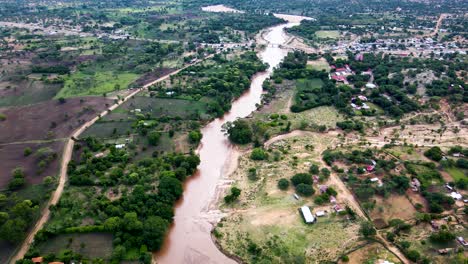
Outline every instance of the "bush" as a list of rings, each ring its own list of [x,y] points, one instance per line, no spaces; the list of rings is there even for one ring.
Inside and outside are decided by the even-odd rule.
[[[318,174],[319,172],[319,167],[317,165],[313,164],[309,169],[309,172],[312,174]]]
[[[287,190],[289,187],[289,181],[287,179],[283,178],[279,180],[278,183],[278,188],[281,190]]]
[[[313,195],[315,191],[314,190],[311,185],[302,183],[301,183],[296,186],[296,192],[301,195],[304,196],[309,196]]]
[[[32,155],[32,149],[30,147],[26,147],[24,150],[24,155],[25,157],[30,155],[31,153]]]
[[[148,143],[153,146],[156,146],[158,143],[161,135],[160,133],[156,131],[153,131],[148,134]]]
[[[441,230],[440,232],[434,233],[430,235],[430,240],[435,243],[445,243],[454,240],[456,236],[452,233],[446,230]]]
[[[361,223],[360,232],[365,238],[368,238],[376,235],[376,231],[372,223],[368,221],[366,221]]]
[[[443,155],[442,151],[441,150],[438,146],[435,146],[424,152],[424,155],[428,158],[435,161],[440,161],[442,159]]]
[[[251,159],[254,160],[265,160],[267,158],[267,154],[263,149],[259,148],[254,148],[250,156]]]
[[[197,144],[201,141],[202,137],[202,134],[200,130],[193,130],[195,131],[191,131],[188,136],[189,138],[189,142],[193,144]]]
[[[412,261],[417,262],[421,257],[419,252],[415,250],[410,250],[406,252],[406,256]]]
[[[302,183],[302,184],[306,184],[311,185],[313,182],[311,175],[307,173],[298,173],[291,178],[291,182],[292,182],[294,186],[296,186]]]
[[[231,193],[230,194],[225,196],[224,199],[226,203],[231,203],[237,199],[240,195],[241,194],[241,190],[240,189],[236,187],[232,187],[231,189]]]
[[[227,133],[228,133],[230,141],[237,144],[246,144],[252,142],[252,136],[253,134],[251,129],[249,125],[246,121],[242,120],[236,120],[230,125],[228,125]]]
[[[6,115],[5,114],[1,114],[0,112],[0,121],[5,121],[6,119]]]

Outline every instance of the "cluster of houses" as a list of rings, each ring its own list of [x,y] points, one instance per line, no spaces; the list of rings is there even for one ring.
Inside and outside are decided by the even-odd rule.
[[[328,211],[324,210],[320,210],[315,212],[315,217],[314,214],[309,210],[311,209],[307,206],[303,206],[299,209],[302,214],[305,222],[308,224],[314,223],[317,219],[319,217],[323,217],[327,215]],[[342,205],[338,204],[337,199],[333,195],[329,195],[329,200],[332,205],[331,209],[337,213],[339,213],[345,210]],[[318,187],[321,194],[322,194],[326,193],[328,189],[328,185],[319,185]],[[314,183],[318,183],[318,176],[313,176],[314,182]],[[295,193],[294,196],[296,199],[300,199],[299,198]]]
[[[351,107],[354,109],[360,110],[361,109],[370,109],[370,107],[365,103],[368,101],[367,97],[362,95],[359,95],[356,97],[351,98]]]
[[[354,73],[351,69],[347,63],[344,67],[337,68],[336,66],[332,65],[330,67],[336,71],[329,73],[329,79],[332,79],[337,81],[338,82],[342,82],[348,85],[347,76],[351,75],[355,74]]]
[[[363,52],[376,51],[394,51],[399,52],[395,54],[403,56],[408,56],[409,54],[407,50],[409,48],[415,49],[417,51],[432,51],[437,54],[448,54],[458,52],[462,54],[466,54],[466,50],[458,47],[456,42],[451,42],[439,43],[431,38],[411,38],[407,39],[401,40],[400,41],[393,39],[377,39],[376,41],[372,42],[363,43],[355,42],[350,43],[346,48],[351,51],[359,51]],[[342,45],[332,47],[332,49],[340,49],[345,44],[340,44]]]

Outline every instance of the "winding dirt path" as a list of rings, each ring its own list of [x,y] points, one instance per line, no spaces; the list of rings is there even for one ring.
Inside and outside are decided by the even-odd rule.
[[[60,166],[59,181],[58,185],[47,204],[45,204],[41,212],[41,216],[34,226],[29,232],[27,236],[14,256],[10,259],[9,263],[13,264],[18,260],[22,259],[28,250],[33,241],[35,236],[43,227],[50,217],[50,206],[57,204],[62,194],[68,178],[67,173],[67,166],[72,157],[75,140],[77,138],[88,128],[101,118],[106,115],[111,111],[115,109],[127,101],[131,98],[152,85],[167,79],[168,78],[193,65],[212,57],[214,55],[210,55],[201,60],[183,67],[147,84],[140,88],[136,89],[124,98],[111,106],[109,108],[98,115],[91,120],[85,123],[75,131],[73,133],[67,141],[65,145]]]
[[[367,216],[364,211],[351,192],[346,186],[343,181],[339,178],[337,174],[332,172],[328,181],[328,182],[336,187],[338,192],[341,197],[345,197],[348,206],[356,212],[361,218],[369,220]],[[402,263],[406,264],[411,263],[406,257],[398,248],[387,241],[381,233],[377,230],[376,238],[381,241],[386,248],[392,253],[399,258]],[[295,130],[291,132],[286,134],[276,136],[266,141],[264,145],[267,147],[273,143],[277,141],[299,136],[316,135],[317,133],[306,131],[299,130]],[[338,135],[338,131],[330,131],[325,134],[336,136]],[[320,161],[322,165],[328,167],[321,159]]]

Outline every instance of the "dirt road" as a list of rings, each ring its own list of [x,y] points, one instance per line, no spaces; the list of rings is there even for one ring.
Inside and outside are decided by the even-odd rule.
[[[140,88],[136,89],[124,98],[91,120],[85,123],[72,134],[65,145],[63,153],[60,167],[59,182],[57,188],[54,192],[49,200],[42,210],[40,219],[36,223],[27,236],[19,249],[14,256],[10,259],[10,263],[12,264],[24,257],[34,239],[34,238],[38,231],[42,229],[44,225],[48,220],[50,216],[50,205],[56,205],[60,198],[64,189],[65,184],[67,180],[67,166],[72,157],[74,144],[74,140],[71,138],[77,138],[89,127],[102,117],[109,113],[108,110],[112,111],[131,98],[154,84],[164,80],[186,68],[198,63],[199,62],[195,62],[160,78],[147,84]],[[208,55],[205,59],[212,57],[212,55]]]
[[[368,219],[366,215],[360,205],[357,201],[354,196],[341,179],[335,173],[331,173],[328,183],[335,186],[337,190],[341,197],[345,197],[348,206],[359,216],[364,219]],[[411,263],[401,251],[395,246],[390,243],[377,231],[376,238],[382,242],[386,248],[400,259],[404,264]],[[312,135],[317,133],[306,131],[296,130],[289,133],[281,135],[276,136],[266,141],[264,145],[267,147],[273,143],[277,141],[282,140],[293,137],[302,136]],[[335,131],[326,132],[328,135],[337,136],[338,133]],[[329,167],[321,160],[321,165]]]
[[[444,18],[445,18],[449,15],[447,14],[441,14],[438,19],[436,25],[434,29],[429,35],[430,37],[431,35],[431,37],[436,35],[439,31],[439,30]]]

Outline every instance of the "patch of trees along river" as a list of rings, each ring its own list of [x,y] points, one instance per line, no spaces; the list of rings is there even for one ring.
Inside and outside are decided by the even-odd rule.
[[[263,82],[271,75],[273,68],[277,66],[288,52],[288,51],[280,46],[287,42],[288,37],[283,29],[299,24],[301,18],[288,16],[282,17],[289,22],[265,30],[262,36],[267,47],[258,54],[262,61],[269,64],[269,68],[264,72],[259,73],[254,76],[249,90],[233,103],[230,112],[226,113],[222,118],[216,119],[202,129],[203,138],[198,149],[201,161],[198,172],[185,183],[183,198],[176,204],[174,222],[169,232],[162,250],[156,254],[154,259],[157,263],[168,264],[191,263],[236,263],[220,252],[212,240],[210,233],[213,225],[223,216],[216,206],[220,183],[227,177],[226,170],[229,166],[235,150],[222,131],[222,125],[226,122],[247,116],[257,109],[257,104],[261,103],[262,87]]]

